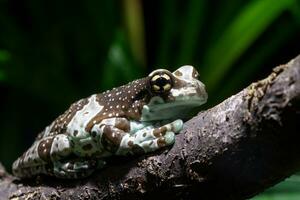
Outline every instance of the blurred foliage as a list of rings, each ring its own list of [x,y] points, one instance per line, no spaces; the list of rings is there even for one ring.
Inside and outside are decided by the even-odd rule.
[[[260,195],[259,195],[255,197],[251,199],[253,200],[299,200],[300,198],[300,189],[299,191],[300,185],[300,175],[294,175],[287,179],[283,182],[269,189]]]
[[[0,159],[8,169],[14,159],[30,146],[36,134],[67,108],[69,104],[80,98],[118,86],[145,75],[156,68],[166,68],[173,70],[181,65],[188,64],[196,66],[200,72],[200,78],[207,86],[210,101],[203,108],[212,106],[245,87],[253,81],[265,77],[274,66],[285,63],[300,52],[299,38],[300,30],[300,0],[223,0],[215,1],[203,0],[175,1],[168,0],[162,1],[154,0],[150,1],[132,0],[115,1],[107,0],[98,1],[94,0],[82,1],[32,1],[0,0],[0,86],[1,90]],[[299,182],[294,177],[254,199],[300,199],[300,193],[296,188],[300,188]]]

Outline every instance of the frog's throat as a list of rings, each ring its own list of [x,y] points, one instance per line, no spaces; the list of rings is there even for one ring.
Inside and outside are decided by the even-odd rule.
[[[166,102],[160,97],[154,97],[156,98],[152,98],[149,104],[143,106],[141,118],[141,121],[152,121],[159,120],[174,119],[179,118],[190,108],[196,107],[201,105],[205,103],[205,102],[200,100],[197,98],[191,98],[178,100],[171,102]]]

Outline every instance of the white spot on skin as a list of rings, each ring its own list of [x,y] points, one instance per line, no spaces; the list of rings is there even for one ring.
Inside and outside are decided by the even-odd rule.
[[[59,153],[61,155],[68,155],[70,151],[70,143],[68,137],[68,136],[60,134],[60,135],[55,136],[55,140],[54,138],[53,143],[51,147],[50,154],[53,155],[55,153]]]
[[[114,118],[109,118],[105,119],[101,122],[102,123],[98,125],[101,126],[101,124],[110,125],[114,126],[115,124],[116,119]]]
[[[96,97],[96,95],[92,95],[88,100],[88,103],[80,110],[78,110],[70,122],[67,126],[67,132],[73,133],[76,129],[78,132],[78,137],[83,136],[86,134],[85,129],[86,125],[103,109],[103,106],[99,105],[99,102],[97,102]],[[83,114],[87,112],[89,113],[87,114]]]
[[[112,117],[112,114],[111,113],[107,116]]]

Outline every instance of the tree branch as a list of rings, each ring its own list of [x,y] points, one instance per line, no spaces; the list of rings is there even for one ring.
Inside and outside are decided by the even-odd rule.
[[[177,135],[175,144],[171,149],[138,158],[125,159],[119,158],[112,161],[105,169],[96,172],[93,176],[83,180],[62,180],[46,177],[40,177],[33,180],[26,180],[20,181],[0,169],[0,199],[15,199],[19,198],[42,199],[157,199],[243,199],[252,196],[277,183],[294,173],[300,166],[299,130],[300,114],[300,56],[286,64],[275,68],[272,73],[265,79],[255,83],[216,106],[206,111],[200,112],[197,116],[185,123],[184,129]]]

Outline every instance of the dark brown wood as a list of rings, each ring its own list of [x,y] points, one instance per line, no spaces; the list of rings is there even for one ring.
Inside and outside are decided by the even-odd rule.
[[[145,156],[136,158],[118,158],[111,161],[108,167],[83,180],[62,180],[46,177],[40,177],[29,180],[18,180],[8,174],[0,167],[0,199],[100,199],[219,199],[244,199],[252,196],[281,181],[300,169],[300,134],[299,130],[300,116],[300,56],[286,64],[275,68],[271,74],[265,79],[252,84],[237,94],[227,99],[218,105],[208,110],[200,112],[197,116],[185,123],[184,128],[177,136],[175,145],[171,148]]]

